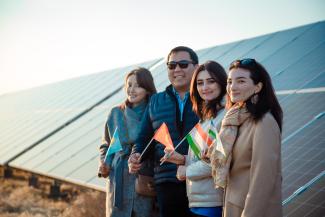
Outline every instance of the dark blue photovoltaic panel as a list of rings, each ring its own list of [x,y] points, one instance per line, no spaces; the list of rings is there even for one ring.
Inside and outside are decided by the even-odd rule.
[[[318,47],[322,44],[324,40],[325,28],[325,22],[321,22],[310,26],[310,28],[302,34],[295,38],[286,45],[281,49],[274,53],[262,62],[264,66],[268,69],[272,76],[276,74],[281,72],[293,64],[295,64],[299,61],[304,61],[303,58],[307,54]]]
[[[299,60],[295,63],[290,66],[286,69],[282,73],[272,77],[272,80],[276,89],[278,90],[297,89],[306,88],[307,84],[319,77],[324,77],[325,69],[325,51],[324,53],[325,47],[325,31],[324,33],[324,39],[323,43],[303,57],[303,61]],[[324,86],[324,82],[323,84],[320,83],[318,87]]]
[[[264,60],[270,58],[280,50],[285,48],[289,43],[299,37],[311,28],[313,28],[309,25],[307,26],[299,27],[292,29],[289,31],[283,31],[272,33],[270,37],[269,38],[254,49],[253,49],[244,56],[246,57],[255,58],[264,64]]]
[[[286,205],[284,206],[283,211],[284,217],[323,217],[325,213],[325,175],[318,180],[311,186],[306,190],[296,197]]]
[[[286,199],[298,189],[323,171],[325,170],[325,130],[324,126],[325,122],[325,114],[324,116],[316,120],[295,135],[293,137],[282,144],[282,149],[283,195],[283,199]]]
[[[267,41],[273,36],[271,35],[262,35],[264,36],[260,36],[253,39],[252,40],[248,39],[240,41],[239,43],[225,54],[221,56],[216,60],[227,68],[228,68],[231,62],[237,59],[240,59],[244,57],[250,52],[260,46]]]
[[[325,82],[325,71],[322,71],[319,76],[314,79],[306,85],[305,84],[304,88],[315,88],[324,87],[325,85],[324,86]]]
[[[319,99],[324,99],[325,95],[325,92],[317,92],[315,93],[295,94],[287,95],[281,99],[280,98],[280,103],[282,107],[284,113],[283,126],[284,124],[283,131],[283,139],[290,135],[295,131],[319,114],[325,111],[325,102]]]

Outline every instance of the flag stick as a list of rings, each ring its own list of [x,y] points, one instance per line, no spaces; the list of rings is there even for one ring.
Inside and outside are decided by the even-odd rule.
[[[174,149],[174,150],[171,151],[173,152],[168,153],[166,157],[166,160],[165,160],[160,163],[160,167],[169,157],[170,156],[174,153],[174,152],[182,143],[186,138],[186,135],[177,145]]]
[[[139,160],[140,162],[143,155],[153,140],[154,138],[153,136],[152,138],[147,145],[143,151],[140,156]]]

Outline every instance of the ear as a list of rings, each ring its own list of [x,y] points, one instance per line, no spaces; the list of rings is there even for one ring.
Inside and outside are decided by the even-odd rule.
[[[260,92],[261,91],[263,86],[262,82],[259,82],[256,86],[255,90],[255,94]]]

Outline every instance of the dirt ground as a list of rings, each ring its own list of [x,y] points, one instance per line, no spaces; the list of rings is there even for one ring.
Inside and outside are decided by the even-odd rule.
[[[33,216],[40,217],[105,217],[105,193],[93,190],[81,189],[69,186],[61,185],[61,191],[66,195],[62,198],[54,200],[48,197],[49,185],[45,185],[35,188],[28,186],[28,181],[16,179],[8,179],[0,178],[0,217],[29,217]]]

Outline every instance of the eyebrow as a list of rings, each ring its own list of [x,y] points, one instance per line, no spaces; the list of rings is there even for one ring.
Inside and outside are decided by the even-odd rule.
[[[210,78],[204,79],[197,79],[197,81],[211,80],[215,81],[214,80],[211,76]]]
[[[247,79],[247,77],[237,77],[233,79],[239,80],[237,79]],[[232,78],[228,78],[227,80],[232,80]]]

